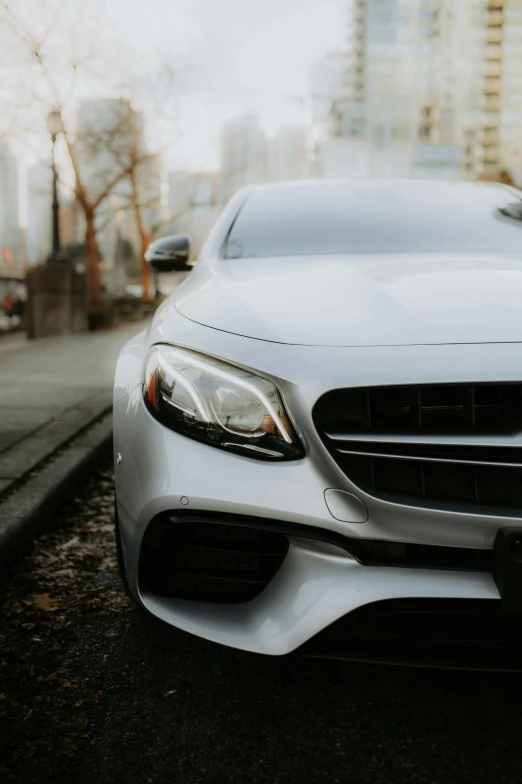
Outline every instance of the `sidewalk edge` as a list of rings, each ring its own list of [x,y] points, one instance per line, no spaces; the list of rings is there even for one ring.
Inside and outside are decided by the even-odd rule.
[[[97,464],[109,458],[112,450],[112,412],[109,412],[70,445],[64,448],[63,452],[45,464],[34,476],[30,477],[4,499],[0,499],[0,577],[16,557],[21,554],[44,529],[50,517],[75,494],[78,486],[85,477]]]

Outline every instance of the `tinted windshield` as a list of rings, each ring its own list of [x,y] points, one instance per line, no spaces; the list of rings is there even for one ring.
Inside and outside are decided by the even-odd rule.
[[[315,183],[283,186],[256,190],[247,198],[236,219],[224,248],[224,258],[243,258],[306,255],[442,252],[522,254],[522,202],[514,191],[486,184],[425,182],[421,183],[395,183],[383,184]]]

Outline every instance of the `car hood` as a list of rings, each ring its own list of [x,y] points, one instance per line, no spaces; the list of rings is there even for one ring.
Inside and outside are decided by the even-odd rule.
[[[209,327],[262,340],[305,345],[354,346],[512,342],[522,341],[522,250],[521,256],[405,255],[380,255],[221,260],[213,263],[201,262],[175,296],[175,306],[183,316]]]

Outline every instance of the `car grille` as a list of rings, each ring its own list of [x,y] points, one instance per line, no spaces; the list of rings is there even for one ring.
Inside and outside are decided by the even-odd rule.
[[[239,603],[250,601],[260,594],[273,578],[283,562],[288,550],[288,539],[284,534],[249,526],[248,521],[234,516],[185,513],[179,517],[174,514],[157,517],[147,529],[140,553],[139,582],[141,590],[155,595],[206,602]]]
[[[315,426],[330,453],[347,476],[357,485],[370,494],[396,497],[418,503],[440,505],[457,504],[479,509],[522,509],[522,383],[483,383],[376,387],[335,390],[327,393],[317,402],[313,412]]]

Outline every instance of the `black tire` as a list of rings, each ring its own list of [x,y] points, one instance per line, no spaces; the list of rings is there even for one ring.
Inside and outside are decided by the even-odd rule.
[[[115,499],[114,515],[115,527],[115,538],[119,573],[125,593],[132,603],[137,606],[137,603],[130,590],[129,584],[124,562],[123,555],[119,522],[117,510],[117,504]]]

